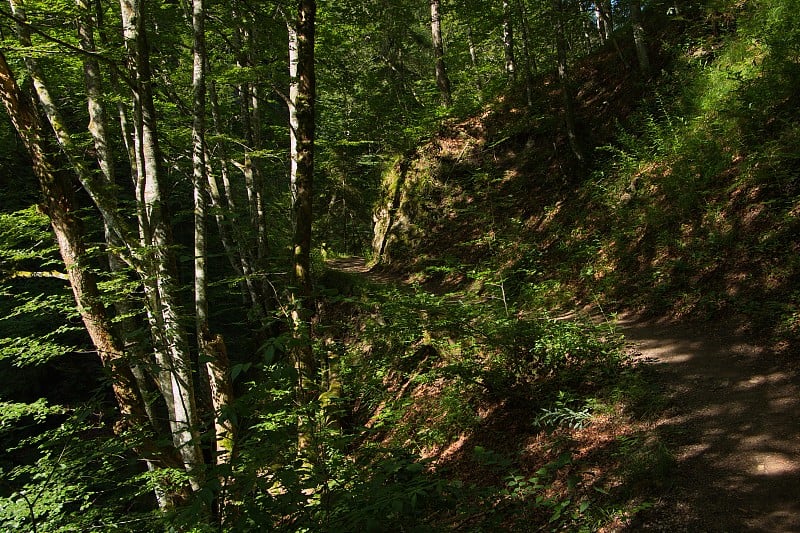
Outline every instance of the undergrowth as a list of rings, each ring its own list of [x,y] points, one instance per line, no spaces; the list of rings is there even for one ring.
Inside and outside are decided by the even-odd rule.
[[[551,318],[535,301],[506,297],[486,272],[464,274],[473,282],[481,276],[484,290],[438,294],[415,284],[358,281],[341,274],[333,277],[346,294],[333,289],[332,307],[346,310],[339,335],[343,339],[337,361],[346,400],[352,405],[343,430],[354,438],[349,461],[375,461],[372,473],[394,464],[418,490],[388,492],[369,483],[370,493],[359,492],[361,514],[372,515],[382,503],[397,509],[414,508],[414,521],[405,515],[405,528],[418,530],[458,527],[475,530],[540,522],[548,527],[590,531],[602,520],[632,512],[632,508],[611,498],[601,484],[587,484],[575,473],[586,466],[567,434],[591,426],[594,418],[612,411],[627,394],[619,385],[618,376],[628,372],[618,336],[605,324]],[[559,434],[552,446],[532,452],[525,447],[532,435]],[[408,463],[398,467],[394,461],[398,454]],[[508,417],[515,419],[510,425],[496,429]],[[368,519],[348,514],[347,521]],[[430,507],[423,507],[419,490]]]

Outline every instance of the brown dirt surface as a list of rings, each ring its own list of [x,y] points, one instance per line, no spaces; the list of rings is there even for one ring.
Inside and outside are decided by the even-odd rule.
[[[797,372],[787,367],[785,359],[721,326],[698,326],[644,320],[630,314],[619,319],[619,327],[631,344],[639,360],[648,364],[667,399],[667,408],[656,420],[654,430],[673,452],[676,465],[666,492],[657,497],[654,507],[638,515],[623,531],[706,532],[800,532],[800,417]]]

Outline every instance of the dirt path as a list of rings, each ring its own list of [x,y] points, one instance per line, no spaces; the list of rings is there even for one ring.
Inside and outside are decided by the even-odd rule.
[[[769,351],[746,342],[725,331],[696,330],[684,325],[656,324],[627,316],[620,319],[620,328],[641,358],[649,362],[668,399],[668,407],[654,429],[674,453],[676,468],[672,486],[656,503],[654,508],[641,514],[626,531],[735,532],[739,531],[800,532],[800,400],[796,374],[781,367]]]

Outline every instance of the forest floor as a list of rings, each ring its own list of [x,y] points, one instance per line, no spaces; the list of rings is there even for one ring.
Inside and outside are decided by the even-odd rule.
[[[619,318],[618,327],[667,399],[666,409],[655,420],[653,429],[670,448],[676,463],[669,490],[659,498],[653,508],[638,515],[626,531],[655,531],[728,532],[739,531],[800,532],[800,426],[798,419],[800,400],[796,373],[769,349],[740,337],[730,328],[718,325],[695,326],[639,319],[631,315]]]
[[[663,488],[660,494],[645,495],[654,506],[641,512],[627,525],[611,526],[607,531],[720,532],[751,531],[776,532],[800,532],[800,428],[798,421],[800,397],[796,370],[769,348],[738,334],[734,328],[719,324],[688,324],[665,320],[647,320],[632,314],[618,316],[617,328],[623,334],[637,364],[664,399],[663,409],[654,415],[649,425],[653,435],[666,444],[675,465],[657,485]],[[375,283],[402,283],[397,274],[370,271],[362,258],[345,258],[329,261],[330,268],[363,276]]]

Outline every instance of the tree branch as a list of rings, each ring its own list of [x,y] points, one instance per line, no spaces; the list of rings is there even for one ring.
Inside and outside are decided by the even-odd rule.
[[[42,37],[48,41],[63,47],[72,52],[98,60],[107,65],[114,73],[118,75],[129,88],[134,89],[135,87],[132,81],[128,78],[123,70],[118,67],[114,60],[96,52],[85,50],[56,37],[54,37],[39,29],[35,26],[18,17],[13,14],[0,9],[0,16],[12,20],[17,24]]]

